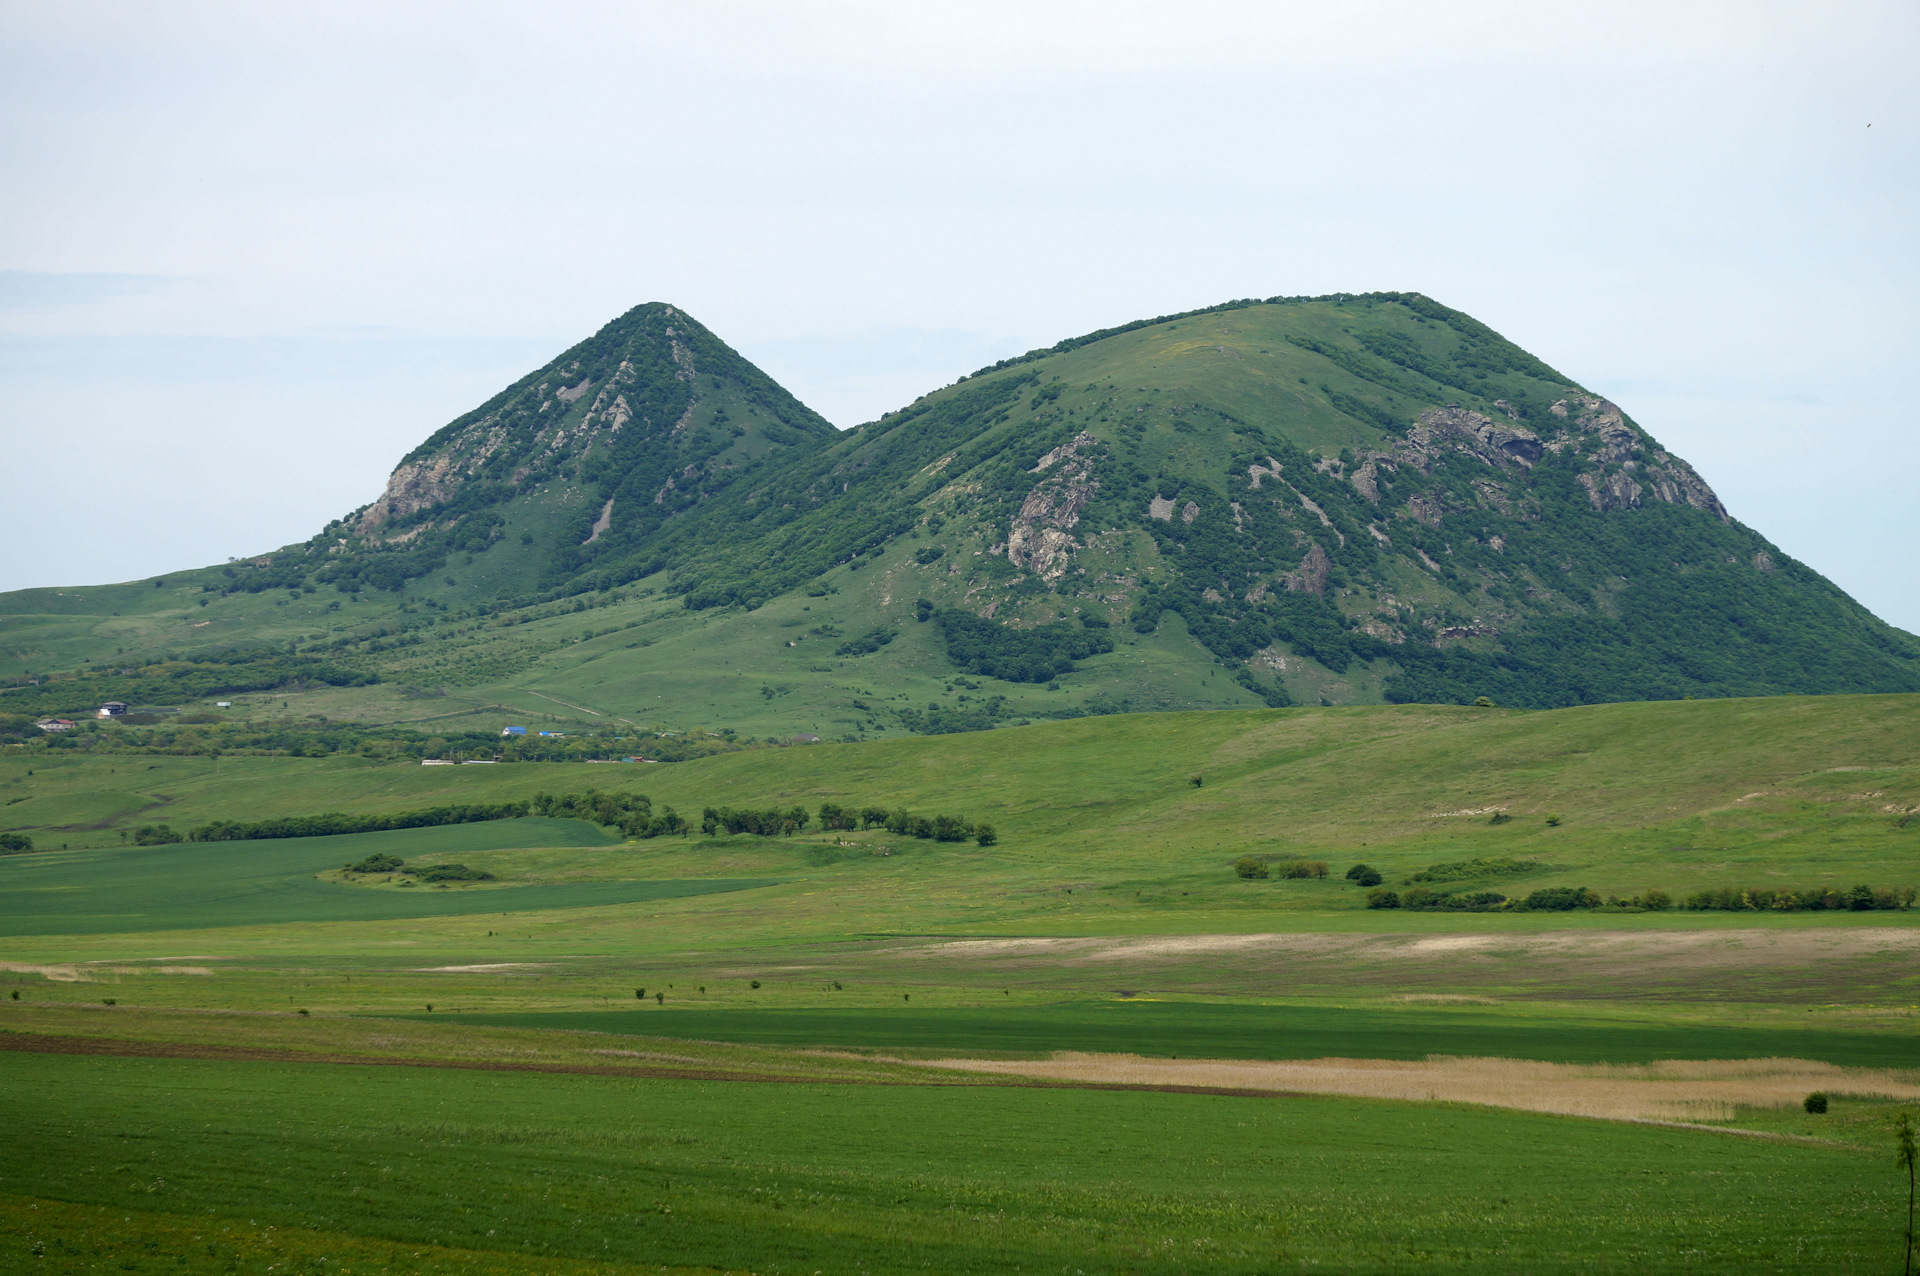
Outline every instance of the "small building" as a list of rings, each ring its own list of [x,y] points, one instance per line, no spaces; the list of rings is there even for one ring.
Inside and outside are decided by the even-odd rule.
[[[75,723],[70,720],[55,718],[46,718],[37,721],[35,725],[38,729],[51,732],[66,731],[74,729]]]
[[[216,707],[224,709],[232,706],[233,701],[220,701],[216,703]]]
[[[421,765],[426,766],[434,766],[457,765],[455,761],[448,759],[422,759]]]
[[[546,738],[565,738],[568,733],[554,731],[540,730],[537,735]]]
[[[514,726],[511,725],[503,727],[500,733],[501,736],[523,736],[527,734],[527,728],[523,726]]]
[[[128,712],[129,706],[123,702],[111,701],[102,705],[98,711],[98,718],[111,718],[123,716]]]

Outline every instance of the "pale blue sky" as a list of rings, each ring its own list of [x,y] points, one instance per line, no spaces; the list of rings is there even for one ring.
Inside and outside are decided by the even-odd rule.
[[[341,4],[0,2],[0,429],[12,494],[35,511],[0,531],[0,588],[127,579],[292,542],[376,493],[396,458],[433,429],[637,301],[681,304],[840,425],[852,425],[1002,355],[1130,319],[1243,296],[1412,288],[1472,313],[1625,408],[1706,475],[1734,512],[1897,624],[1920,631],[1920,535],[1912,490],[1920,455],[1906,400],[1920,327],[1918,5],[1902,3],[1084,3]]]

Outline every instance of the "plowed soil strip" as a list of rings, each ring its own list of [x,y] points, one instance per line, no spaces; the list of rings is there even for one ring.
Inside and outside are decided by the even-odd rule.
[[[1038,1088],[1188,1094],[1273,1099],[1305,1096],[1285,1091],[1188,1085],[1050,1081],[1005,1077],[970,1079],[965,1081],[859,1078],[635,1065],[605,1065],[393,1057],[322,1053],[283,1049],[68,1036],[0,1031],[0,1052],[251,1062],[381,1066],[522,1072],[676,1080],[722,1081],[793,1084],[906,1086],[911,1087]]]

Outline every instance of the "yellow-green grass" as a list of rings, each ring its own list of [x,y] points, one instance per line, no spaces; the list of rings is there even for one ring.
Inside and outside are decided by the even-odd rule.
[[[0,858],[0,935],[116,933],[294,922],[495,914],[644,901],[756,887],[767,881],[728,878],[651,880],[595,826],[580,821],[533,818],[352,835],[245,842],[194,842]],[[531,882],[522,876],[503,882],[430,882],[408,874],[353,875],[342,868],[381,853],[422,867],[484,859],[479,853],[555,846],[563,861],[591,863],[591,881],[578,881],[579,871]]]
[[[0,1115],[10,1132],[0,1191],[194,1221],[216,1251],[183,1253],[196,1270],[217,1270],[223,1225],[296,1228],[380,1242],[561,1259],[813,1272],[1084,1270],[1261,1272],[1303,1264],[1344,1271],[1429,1270],[1841,1271],[1897,1264],[1906,1188],[1885,1148],[1773,1140],[1624,1123],[1571,1120],[1455,1105],[1031,1089],[761,1084],[333,1065],[0,1054]]]
[[[860,883],[910,874],[959,906],[988,904],[999,923],[1062,909],[1067,887],[1092,889],[1105,912],[1354,908],[1359,898],[1337,873],[1362,858],[1400,881],[1426,863],[1483,857],[1525,858],[1550,865],[1524,885],[1580,884],[1619,894],[1720,886],[1896,885],[1920,878],[1920,782],[1920,696],[1861,696],[1605,705],[1540,713],[1419,706],[1107,716],[973,735],[756,750],[678,765],[422,767],[339,758],[0,759],[0,811],[44,846],[114,844],[122,827],[164,819],[175,825],[331,810],[393,811],[450,801],[492,800],[595,786],[645,792],[688,813],[710,804],[857,802],[961,814],[997,825],[1002,845],[984,851],[864,835],[850,840],[895,850],[821,866],[821,879],[859,909]],[[1235,856],[1327,859],[1335,880],[1240,882],[1227,871]]]

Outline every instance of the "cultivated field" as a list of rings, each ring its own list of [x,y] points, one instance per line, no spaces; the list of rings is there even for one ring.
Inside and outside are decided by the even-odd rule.
[[[1345,868],[1366,861],[1403,892],[1415,874],[1475,861],[1465,884],[1510,895],[1584,885],[1600,896],[1920,884],[1920,698],[1841,697],[1609,706],[1534,714],[1423,707],[1104,717],[965,736],[751,751],[669,766],[403,767],[342,758],[0,759],[0,811],[42,849],[0,861],[0,1086],[11,1139],[0,1173],[0,1266],[206,1272],[303,1266],[392,1272],[1213,1270],[1871,1270],[1895,1263],[1905,1191],[1890,1162],[1889,1115],[1920,1100],[1920,929],[1909,911],[1421,911],[1370,909]],[[132,846],[133,829],[338,811],[386,813],[589,788],[647,791],[658,807],[868,804],[993,822],[998,844],[940,843],[873,830],[626,840],[590,821],[525,819],[318,838]],[[437,883],[340,869],[375,853],[493,875]],[[1231,865],[1240,856],[1327,861],[1329,878],[1243,880]]]

